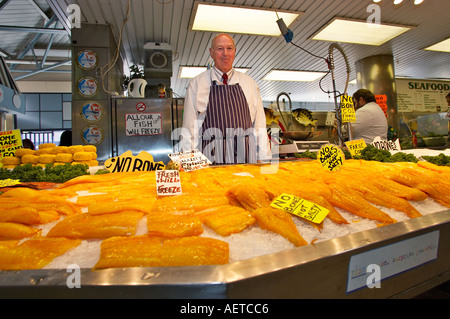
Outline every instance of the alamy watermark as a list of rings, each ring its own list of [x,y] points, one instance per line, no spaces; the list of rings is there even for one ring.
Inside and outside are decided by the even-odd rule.
[[[366,21],[369,25],[369,27],[380,27],[381,19],[381,9],[379,5],[375,4],[369,4],[367,7],[366,12],[371,13],[368,17]]]
[[[81,288],[81,271],[79,265],[75,264],[71,264],[67,266],[66,272],[71,274],[66,278],[66,283],[67,287],[71,289],[76,288]]]
[[[67,18],[71,29],[74,28],[81,28],[81,10],[79,5],[75,4],[69,4],[66,9],[66,13],[70,13],[69,14]]]

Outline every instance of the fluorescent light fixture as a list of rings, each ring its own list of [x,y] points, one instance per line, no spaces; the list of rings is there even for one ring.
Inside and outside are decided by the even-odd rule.
[[[288,81],[307,82],[311,82],[317,79],[326,75],[326,72],[314,71],[306,71],[284,70],[272,70],[262,79],[269,81]]]
[[[181,66],[180,69],[179,78],[192,78],[207,70],[207,67],[205,67]],[[233,68],[237,71],[244,73],[248,72],[251,68]]]
[[[368,45],[380,45],[396,37],[412,28],[412,26],[393,25],[385,24],[368,23],[366,20],[355,20],[339,18],[334,18],[333,20],[315,34],[312,38],[314,40],[338,42],[363,44]]]
[[[191,29],[195,31],[207,31],[216,32],[239,33],[259,35],[277,36],[281,35],[278,25],[276,21],[282,18],[287,27],[303,12],[299,12],[282,10],[276,10],[265,8],[257,8],[245,6],[234,6],[214,3],[214,4],[195,1],[191,19]]]
[[[446,52],[450,52],[450,38],[447,38],[447,39],[433,45],[426,48],[424,49],[426,50],[435,51]]]
[[[186,66],[182,66],[181,65],[180,70],[179,78],[192,78],[207,70],[207,68],[205,67],[196,67]]]

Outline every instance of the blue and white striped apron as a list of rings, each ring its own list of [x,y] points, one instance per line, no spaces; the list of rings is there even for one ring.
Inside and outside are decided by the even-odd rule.
[[[256,147],[249,107],[243,91],[239,84],[229,85],[218,85],[214,80],[210,88],[209,99],[204,121],[202,125],[202,142],[203,154],[210,159],[213,164],[227,164],[250,163],[256,163]]]

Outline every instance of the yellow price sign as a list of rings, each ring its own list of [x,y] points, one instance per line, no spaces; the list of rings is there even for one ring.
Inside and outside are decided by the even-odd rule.
[[[345,144],[347,147],[347,148],[352,156],[360,155],[361,151],[367,146],[364,140],[365,139],[357,139],[359,140],[354,140],[345,142]]]
[[[326,168],[330,171],[335,171],[340,170],[340,169],[343,164],[344,158],[344,156],[342,152],[339,147],[338,147],[334,145],[328,144],[322,146],[319,151],[317,157],[322,166],[322,167]]]
[[[316,204],[296,196],[284,193],[281,194],[281,195],[274,199],[270,205],[272,207],[280,209],[312,222],[318,224],[322,222],[329,212],[329,210]]]
[[[343,95],[340,97],[340,101],[341,117],[342,123],[345,123],[356,122],[356,118],[354,106],[352,98],[347,95]]]
[[[0,180],[0,187],[2,187],[13,186],[21,183],[19,179],[11,179],[7,178],[9,179]]]

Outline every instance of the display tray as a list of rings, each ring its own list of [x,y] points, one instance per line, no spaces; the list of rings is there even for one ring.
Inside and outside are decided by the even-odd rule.
[[[163,267],[159,268],[122,268],[95,270],[90,269],[52,269],[9,271],[0,271],[0,298],[205,298],[378,298],[409,298],[428,290],[450,279],[450,209],[439,212],[381,227],[358,232],[309,245],[216,266]],[[356,277],[354,270],[356,260],[363,259],[370,263],[370,259],[381,255],[389,263],[399,262],[399,267],[379,283],[379,287],[369,288],[367,283],[359,287],[350,287]],[[384,278],[383,271],[388,268],[381,264],[381,277]],[[419,255],[429,256],[424,258]]]

